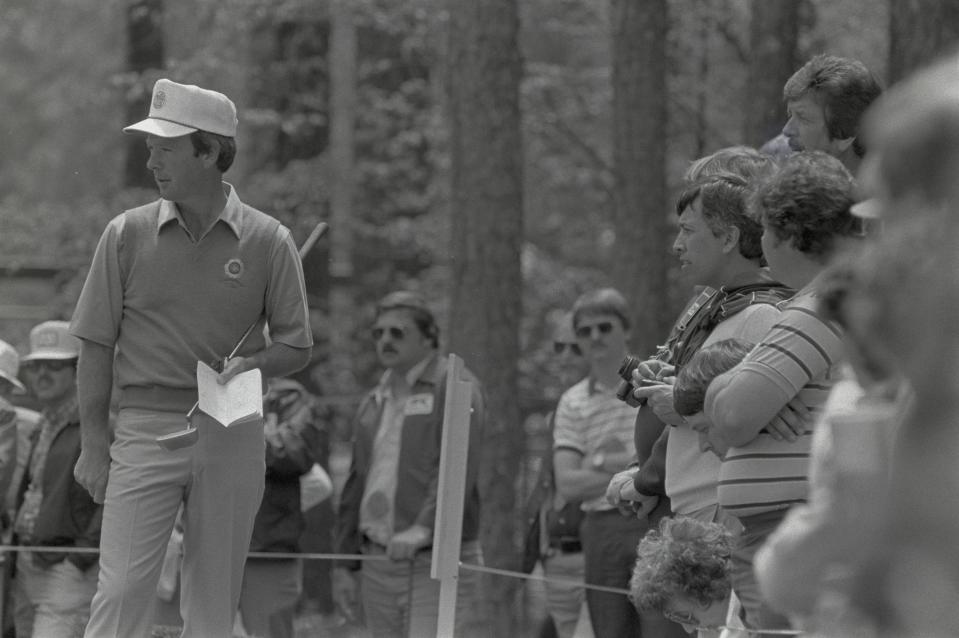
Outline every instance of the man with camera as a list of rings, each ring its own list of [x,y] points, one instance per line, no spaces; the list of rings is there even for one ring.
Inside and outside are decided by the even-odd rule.
[[[672,251],[680,258],[682,279],[690,285],[708,286],[712,289],[687,308],[659,358],[641,363],[634,375],[634,398],[646,402],[637,417],[637,428],[662,429],[663,422],[667,425],[649,457],[641,459],[639,467],[616,474],[607,488],[607,500],[620,506],[641,496],[664,493],[669,498],[672,515],[693,517],[705,522],[723,522],[736,533],[741,529],[737,519],[720,510],[717,490],[721,460],[711,452],[700,448],[699,435],[674,409],[672,377],[701,347],[729,338],[757,343],[776,322],[781,313],[774,304],[793,295],[791,290],[772,280],[764,263],[761,245],[762,225],[750,212],[747,202],[757,181],[777,170],[770,159],[765,167],[755,167],[751,178],[724,172],[700,179],[686,188],[678,201],[679,227]],[[804,428],[797,417],[785,411],[767,426],[772,436],[788,439]],[[639,388],[642,379],[654,380],[660,383]],[[656,458],[663,459],[664,466],[656,468]],[[655,453],[665,445],[665,455]]]
[[[617,290],[606,288],[586,292],[573,305],[573,327],[577,342],[589,365],[589,375],[563,393],[556,410],[554,433],[554,466],[556,489],[565,500],[581,500],[584,517],[580,535],[584,554],[586,584],[625,589],[628,584],[637,544],[648,528],[646,517],[624,517],[603,497],[606,486],[615,471],[625,465],[634,456],[633,431],[636,409],[616,398],[615,391],[620,379],[617,372],[626,352],[630,326],[626,301]],[[587,589],[586,600],[596,638],[683,635],[681,626],[674,625],[658,614],[640,615],[623,594]]]

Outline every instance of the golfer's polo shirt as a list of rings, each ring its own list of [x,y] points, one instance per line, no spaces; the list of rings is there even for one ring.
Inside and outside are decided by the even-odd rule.
[[[242,203],[227,183],[228,202],[215,223],[200,237],[192,237],[174,204],[166,199],[124,212],[109,223],[100,239],[73,317],[71,332],[83,339],[116,348],[115,370],[122,396],[148,396],[151,389],[196,389],[196,361],[213,362],[229,354],[247,328],[259,318],[260,323],[238,354],[244,356],[262,349],[265,344],[261,322],[268,321],[271,340],[300,349],[312,345],[302,266],[289,231],[275,219]]]

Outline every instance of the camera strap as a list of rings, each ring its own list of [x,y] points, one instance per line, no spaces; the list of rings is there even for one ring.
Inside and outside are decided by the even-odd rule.
[[[778,282],[772,281],[764,281],[734,288],[714,290],[705,298],[707,291],[703,291],[686,310],[671,332],[670,338],[665,347],[670,358],[665,360],[680,369],[700,349],[703,343],[717,325],[748,307],[755,304],[768,304],[775,305],[793,296],[795,291]]]

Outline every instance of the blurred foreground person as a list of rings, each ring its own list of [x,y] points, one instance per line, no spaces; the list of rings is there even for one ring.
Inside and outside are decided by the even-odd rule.
[[[959,411],[959,287],[955,278],[959,268],[959,182],[955,177],[959,171],[959,56],[950,55],[891,88],[868,113],[864,125],[870,151],[861,169],[861,180],[884,231],[877,251],[881,268],[864,267],[867,296],[881,301],[870,327],[915,391],[915,407],[901,427],[891,463],[890,491],[880,496],[888,508],[879,541],[870,544],[868,556],[853,572],[854,582],[848,589],[853,606],[872,622],[879,636],[959,636],[959,547],[959,515],[955,497],[959,492],[959,435],[956,428]]]
[[[771,606],[789,615],[796,627],[812,632],[849,636],[864,636],[861,619],[850,613],[845,598],[851,571],[874,545],[880,531],[890,488],[889,475],[898,431],[912,404],[911,392],[877,328],[882,315],[894,314],[895,295],[880,294],[864,280],[873,273],[889,270],[888,255],[871,247],[862,255],[839,262],[824,273],[819,306],[824,317],[842,326],[847,362],[842,378],[835,384],[812,436],[809,476],[810,487],[807,502],[794,507],[756,555],[755,570],[764,596]]]
[[[236,107],[224,94],[162,79],[155,83],[149,117],[123,130],[144,135],[149,153],[147,168],[153,174],[161,199],[125,212],[111,220],[102,234],[74,314],[71,331],[82,340],[79,395],[84,444],[75,476],[104,508],[99,582],[86,635],[92,638],[138,638],[150,635],[158,578],[178,509],[183,503],[184,553],[181,606],[185,637],[218,638],[231,636],[254,519],[264,490],[265,444],[262,418],[247,419],[227,427],[197,409],[189,432],[186,415],[197,402],[197,362],[224,364],[217,380],[221,384],[248,370],[259,369],[264,379],[287,375],[309,363],[312,340],[301,261],[289,231],[272,217],[245,205],[223,177],[235,158]],[[194,442],[174,449],[160,448],[157,437],[184,433],[195,436]],[[119,392],[115,433],[110,431],[108,416],[114,384]],[[235,357],[223,362],[251,326],[249,337]],[[265,344],[264,325],[268,326],[271,344]]]
[[[436,635],[440,582],[430,577],[447,376],[447,360],[439,355],[439,326],[421,295],[400,290],[384,297],[377,305],[372,334],[380,364],[387,368],[376,387],[363,397],[354,420],[351,467],[341,496],[335,537],[336,553],[369,555],[383,559],[336,563],[333,574],[334,599],[347,617],[355,617],[356,604],[361,601],[366,624],[374,638],[413,638]],[[473,385],[460,561],[481,565],[482,554],[479,542],[480,502],[477,484],[485,412],[482,386],[467,370],[465,380]],[[480,606],[480,573],[462,569],[458,576],[457,635],[467,635],[466,628]]]
[[[72,469],[80,453],[80,422],[77,404],[77,360],[80,349],[79,340],[70,335],[66,321],[48,321],[35,326],[30,334],[31,351],[23,360],[23,375],[43,412],[39,427],[30,440],[28,462],[18,490],[17,509],[13,527],[15,543],[21,545],[95,548],[99,541],[102,509],[73,477]],[[92,553],[24,551],[17,555],[15,583],[15,621],[17,636],[43,638],[76,638],[83,634],[97,582],[97,555]]]

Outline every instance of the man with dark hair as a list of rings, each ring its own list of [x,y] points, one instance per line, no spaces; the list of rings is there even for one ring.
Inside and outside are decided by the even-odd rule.
[[[438,354],[439,330],[434,315],[419,294],[403,291],[390,293],[378,303],[372,334],[379,360],[386,369],[377,386],[363,397],[354,420],[352,462],[341,497],[334,544],[338,553],[387,557],[383,560],[338,562],[333,571],[333,598],[349,618],[356,603],[359,580],[365,621],[373,636],[403,638],[435,635],[438,618],[439,582],[430,578],[431,562],[430,550],[433,543],[448,362]],[[483,562],[478,539],[480,507],[477,479],[485,414],[482,387],[468,370],[466,376],[472,387],[469,445],[463,519],[461,562],[475,564]],[[457,626],[465,626],[478,600],[479,572],[463,570],[458,577]]]
[[[882,90],[877,78],[859,61],[835,56],[817,55],[791,76],[784,86],[783,95],[787,108],[788,120],[783,130],[791,148],[798,151],[824,151],[838,158],[851,170],[855,170],[865,153],[865,148],[859,137],[860,121],[865,111],[880,94]]]
[[[222,385],[240,373],[258,368],[264,378],[282,377],[309,363],[312,339],[302,268],[290,231],[272,217],[241,202],[234,188],[222,180],[235,155],[236,106],[222,93],[161,79],[155,82],[149,117],[123,130],[145,134],[149,155],[146,168],[153,174],[161,199],[114,217],[102,235],[74,314],[71,330],[81,341],[78,380],[83,445],[74,476],[104,506],[99,582],[86,635],[95,638],[146,636],[150,634],[157,586],[166,547],[181,502],[184,514],[184,555],[181,604],[185,635],[217,637],[231,634],[255,517],[265,486],[264,420],[252,418],[226,427],[205,413],[190,409],[198,403],[197,362],[224,364],[217,380]],[[108,425],[113,387],[117,387],[119,409],[114,430]],[[177,449],[161,448],[157,441],[188,432]],[[236,355],[224,362],[249,330]],[[185,429],[187,411],[192,413],[192,428]]]
[[[64,321],[46,321],[34,327],[30,334],[30,353],[23,358],[23,375],[30,391],[42,409],[42,417],[35,435],[30,438],[25,469],[16,487],[16,513],[13,523],[15,543],[24,546],[95,547],[99,540],[102,509],[73,477],[72,468],[80,453],[80,423],[77,406],[77,361],[80,341],[68,333],[68,323]],[[74,638],[86,623],[97,582],[96,555],[88,553],[25,551],[17,554],[16,565],[14,617],[17,635],[57,638]]]
[[[648,527],[646,516],[625,518],[604,499],[604,490],[614,472],[634,458],[633,426],[637,409],[616,398],[619,366],[627,352],[630,325],[625,297],[612,287],[587,291],[577,299],[572,309],[574,334],[589,365],[588,375],[563,393],[556,409],[554,431],[554,470],[557,493],[566,500],[579,500],[585,514],[580,534],[584,555],[586,584],[617,588],[627,587],[636,545]],[[668,635],[669,623],[657,613],[640,615],[624,595],[587,588],[586,599],[595,638],[605,638],[650,635]],[[671,629],[679,636],[682,629],[674,624]]]
[[[789,508],[807,499],[807,477],[811,436],[815,423],[807,421],[796,437],[776,437],[769,426],[786,411],[819,415],[838,376],[844,355],[839,327],[822,316],[819,306],[825,267],[844,247],[857,226],[849,210],[853,202],[853,180],[839,159],[822,152],[802,152],[789,157],[778,172],[760,186],[753,201],[763,225],[762,246],[772,274],[799,291],[781,307],[782,315],[767,333],[751,340],[758,344],[737,367],[716,377],[709,385],[705,398],[704,419],[692,426],[707,435],[717,449],[728,449],[720,470],[718,496],[723,510],[735,516],[744,527],[741,545],[734,555],[734,587],[746,611],[746,623],[750,628],[771,629],[788,628],[786,619],[774,613],[760,597],[752,566],[754,553],[783,520]]]

